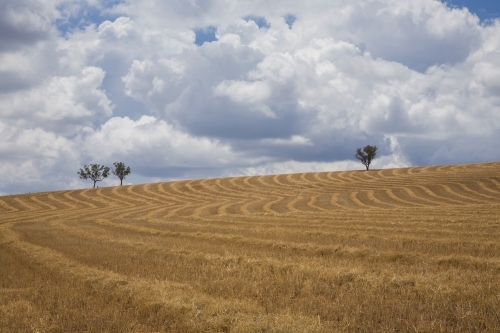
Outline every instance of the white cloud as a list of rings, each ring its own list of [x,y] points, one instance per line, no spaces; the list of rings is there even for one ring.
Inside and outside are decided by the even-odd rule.
[[[134,28],[133,23],[131,19],[127,17],[118,17],[114,22],[106,21],[99,25],[98,32],[99,37],[105,40],[110,41],[114,41],[130,37],[130,35],[134,33]]]
[[[27,90],[5,95],[0,95],[0,109],[3,119],[9,119],[15,123],[19,123],[28,128],[41,127],[56,132],[68,132],[67,126],[76,126],[83,121],[88,121],[101,116],[111,116],[113,108],[111,102],[103,91],[99,89],[105,74],[102,69],[94,67],[85,67],[78,76],[54,77],[48,79],[40,85]]]
[[[224,145],[213,139],[193,137],[175,128],[164,121],[151,116],[143,116],[136,121],[127,118],[112,117],[97,130],[87,131],[82,138],[84,150],[93,160],[111,163],[116,159],[125,159],[140,167],[141,163],[145,167],[164,167],[198,165],[209,167],[219,167],[236,161],[236,156],[228,145]],[[221,164],[221,160],[228,161]]]
[[[277,138],[279,139],[264,139],[263,138],[262,143],[268,145],[289,145],[312,146],[313,144],[311,140],[310,139],[303,136],[297,135],[295,135],[290,138],[286,139]]]
[[[136,99],[142,99],[143,96],[147,96],[151,95],[154,89],[153,84],[155,70],[152,61],[148,60],[142,61],[134,60],[131,66],[128,74],[122,78],[122,79],[125,84],[125,91],[127,95],[135,98]]]
[[[351,160],[332,162],[303,162],[291,160],[286,161],[266,163],[259,165],[260,166],[237,169],[237,171],[230,174],[234,176],[239,175],[247,175],[254,176],[261,175],[284,174],[294,173],[313,172],[346,171],[344,170],[365,170],[364,166],[358,162]],[[407,167],[408,165],[394,156],[380,156],[371,163],[370,168],[371,170],[378,169]]]
[[[53,4],[48,1],[22,0],[17,1],[1,0],[0,3],[0,33],[0,51],[7,49],[17,49],[25,45],[42,40],[47,39],[54,30],[52,23],[60,15],[56,8],[57,4]]]
[[[13,193],[26,192],[43,189],[65,188],[70,178],[66,176],[77,165],[77,144],[65,138],[54,133],[45,131],[39,128],[18,130],[0,121],[0,173],[5,176],[0,177],[0,187],[4,193]]]
[[[214,92],[216,96],[226,96],[233,100],[233,101],[245,103],[260,103],[265,101],[270,95],[270,90],[265,82],[259,81],[255,81],[249,82],[233,80],[225,80],[216,87],[215,88]]]
[[[310,3],[282,1],[262,2],[192,1],[130,0],[106,8],[107,2],[71,0],[43,1],[22,0],[15,3],[0,0],[0,29],[6,32],[0,39],[0,112],[4,144],[0,150],[0,169],[11,170],[37,175],[27,183],[48,189],[57,178],[60,186],[81,186],[80,181],[74,181],[75,167],[82,163],[111,163],[120,158],[134,164],[135,176],[142,181],[180,177],[356,168],[360,166],[352,157],[355,148],[369,144],[378,144],[380,155],[374,162],[375,168],[500,159],[500,152],[490,149],[500,136],[500,20],[486,26],[465,9],[452,9],[440,1],[385,0],[317,1]],[[194,43],[196,30],[216,27],[217,40],[198,47]],[[90,22],[85,13],[91,8],[112,19]],[[5,192],[15,184],[0,178],[0,191]],[[264,18],[268,25],[260,28],[251,17]],[[284,19],[288,14],[297,18],[291,28]],[[63,32],[56,30],[62,23],[72,26]],[[47,180],[38,183],[42,173]]]

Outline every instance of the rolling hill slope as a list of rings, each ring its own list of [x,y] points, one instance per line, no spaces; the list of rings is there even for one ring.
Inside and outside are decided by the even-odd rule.
[[[0,197],[0,331],[29,332],[107,331],[113,332],[247,332],[424,331],[499,331],[500,324],[500,165],[492,163],[362,171],[329,172],[197,180],[32,194]]]

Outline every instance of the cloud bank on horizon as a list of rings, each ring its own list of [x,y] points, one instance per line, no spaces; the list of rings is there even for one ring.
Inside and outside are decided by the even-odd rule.
[[[500,140],[500,19],[482,20],[466,8],[433,0],[317,0],[311,3],[257,0],[241,2],[215,0],[164,1],[160,0],[18,0],[0,0],[0,194],[89,187],[89,183],[79,180],[76,171],[85,164],[98,163],[110,166],[117,160],[131,166],[132,174],[125,180],[134,183],[186,178],[354,169],[364,169],[354,157],[355,149],[370,143],[378,146],[380,157],[373,162],[373,168],[381,168],[500,160],[497,144]],[[111,177],[100,185],[117,185],[120,181]]]

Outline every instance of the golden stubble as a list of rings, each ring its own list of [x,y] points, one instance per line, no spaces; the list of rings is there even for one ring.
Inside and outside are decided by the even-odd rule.
[[[0,331],[17,332],[356,332],[391,331],[432,332],[440,331],[497,332],[500,328],[500,163],[365,171],[352,171],[196,180],[0,197]]]

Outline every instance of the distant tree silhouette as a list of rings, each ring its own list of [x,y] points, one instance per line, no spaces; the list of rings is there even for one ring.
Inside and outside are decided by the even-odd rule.
[[[368,145],[363,148],[364,149],[358,148],[357,147],[355,158],[361,161],[361,162],[364,166],[365,164],[366,170],[369,170],[369,167],[372,161],[376,156],[377,150],[378,148],[375,146]]]
[[[121,181],[120,186],[122,186],[122,182],[126,177],[128,175],[131,173],[130,167],[126,167],[124,163],[122,162],[115,162],[114,164],[113,162],[114,168],[112,171],[113,174],[117,176],[120,180]]]
[[[85,180],[89,179],[93,180],[94,184],[93,185],[94,189],[96,186],[96,182],[101,181],[106,178],[107,178],[109,174],[110,168],[103,165],[97,164],[89,164],[91,165],[86,165],[77,172],[80,178]]]

